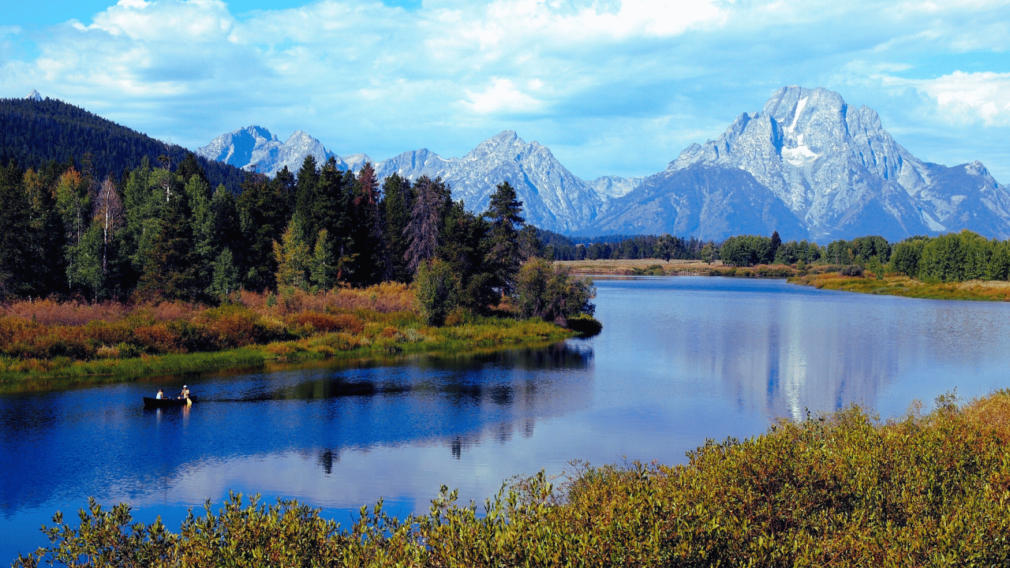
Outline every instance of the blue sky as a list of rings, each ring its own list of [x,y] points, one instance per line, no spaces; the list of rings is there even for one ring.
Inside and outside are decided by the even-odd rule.
[[[300,128],[340,155],[363,152],[378,160],[424,146],[446,157],[459,156],[503,129],[515,129],[523,139],[546,144],[573,173],[587,179],[602,175],[647,175],[663,169],[687,145],[718,137],[739,113],[757,111],[776,88],[786,85],[822,86],[839,92],[849,104],[873,107],[896,140],[919,158],[949,165],[981,159],[1001,183],[1010,182],[1010,1],[674,0],[602,0],[390,1],[194,0],[40,1],[7,5],[0,15],[0,97],[23,97],[33,88],[161,139],[196,149],[221,133],[256,123],[284,138]]]

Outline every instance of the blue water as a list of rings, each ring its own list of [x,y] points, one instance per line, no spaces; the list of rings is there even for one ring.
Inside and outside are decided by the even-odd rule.
[[[916,398],[929,407],[936,396],[954,389],[965,399],[1010,386],[1010,304],[943,302],[826,292],[773,280],[662,278],[598,279],[597,315],[605,329],[597,338],[570,341],[545,350],[519,350],[479,356],[417,357],[378,364],[317,365],[279,370],[150,378],[127,384],[86,386],[43,392],[0,396],[0,557],[4,563],[47,542],[37,528],[59,510],[73,516],[92,495],[105,505],[128,501],[139,520],[150,521],[159,515],[175,530],[189,508],[223,501],[229,490],[302,500],[347,526],[360,506],[384,498],[388,509],[399,515],[425,511],[442,483],[460,490],[461,501],[485,500],[513,475],[564,472],[574,458],[598,464],[638,460],[677,463],[707,438],[744,437],[762,433],[775,418],[798,419],[858,402],[885,417],[901,415]],[[186,383],[201,400],[194,407],[144,411],[140,400],[162,388],[171,394]]]

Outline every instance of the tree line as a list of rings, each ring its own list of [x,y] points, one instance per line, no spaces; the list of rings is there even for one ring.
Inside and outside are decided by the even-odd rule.
[[[83,109],[61,101],[48,98],[42,101],[18,99],[0,99],[0,164],[7,164],[12,160],[24,169],[31,168],[38,171],[54,167],[62,172],[71,165],[101,181],[108,177],[120,184],[125,182],[129,169],[135,168],[145,156],[151,163],[157,163],[159,157],[164,156],[174,167],[185,159],[189,151],[177,145],[168,144],[98,116]],[[234,192],[238,191],[245,175],[244,171],[231,165],[195,157],[213,187],[222,184]]]
[[[0,237],[0,294],[8,297],[75,296],[91,299],[179,300],[212,303],[226,300],[239,289],[258,291],[292,288],[308,290],[419,280],[417,290],[422,309],[428,321],[439,324],[454,307],[485,314],[507,296],[550,287],[548,280],[562,278],[560,289],[573,296],[559,303],[533,304],[527,315],[553,319],[590,311],[591,286],[551,272],[537,277],[522,291],[515,287],[523,263],[544,253],[535,228],[526,224],[514,189],[506,182],[499,184],[485,213],[469,213],[442,180],[422,177],[413,182],[394,174],[380,184],[370,163],[356,173],[339,170],[333,158],[321,166],[308,156],[296,176],[285,168],[273,178],[248,173],[237,196],[222,185],[213,188],[200,164],[191,153],[173,170],[165,159],[157,166],[145,159],[118,184],[110,176],[100,182],[91,173],[74,168],[21,169],[12,162],[0,169],[0,222],[5,228]]]

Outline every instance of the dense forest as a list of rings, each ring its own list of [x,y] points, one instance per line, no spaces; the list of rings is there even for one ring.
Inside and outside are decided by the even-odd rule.
[[[519,297],[523,315],[553,319],[591,312],[592,287],[533,261],[544,253],[535,228],[525,225],[514,189],[507,183],[500,184],[484,214],[469,213],[441,180],[422,177],[412,183],[394,174],[380,186],[370,164],[355,173],[339,170],[333,159],[319,166],[310,155],[295,176],[284,169],[274,179],[248,173],[237,196],[222,185],[214,189],[199,162],[190,153],[172,170],[166,162],[155,168],[145,156],[139,167],[127,173],[121,188],[110,177],[99,183],[92,173],[53,165],[38,171],[11,163],[0,169],[0,222],[7,228],[0,237],[0,293],[7,297],[74,296],[86,299],[184,300],[211,304],[227,300],[239,290],[264,291],[284,289],[327,290],[339,285],[358,287],[389,281],[417,283],[416,290],[423,314],[431,323],[438,323],[455,307],[482,314],[516,291],[517,282],[526,284],[525,292],[543,290],[539,298]]]
[[[173,166],[181,163],[189,151],[179,146],[167,144],[98,116],[83,109],[58,100],[48,98],[43,101],[20,99],[0,99],[0,164],[6,165],[12,161],[22,168],[38,171],[54,167],[62,171],[72,166],[97,180],[110,178],[120,183],[125,182],[128,170],[136,168],[145,157],[152,164],[158,164],[160,159]],[[243,171],[230,165],[197,157],[197,161],[212,187],[223,185],[234,192],[238,191],[244,177]]]

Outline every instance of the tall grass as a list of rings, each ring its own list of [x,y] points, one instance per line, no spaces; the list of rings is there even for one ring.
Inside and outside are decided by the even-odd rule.
[[[790,280],[796,284],[809,285],[823,289],[927,299],[965,300],[982,301],[1010,301],[1010,282],[1000,281],[932,282],[924,282],[910,277],[891,274],[885,275],[878,279],[871,274],[861,277],[850,277],[835,273],[810,274]]]
[[[238,293],[231,304],[209,307],[176,302],[130,306],[112,303],[90,305],[73,302],[62,304],[50,301],[20,302],[3,307],[0,317],[0,382],[118,375],[124,377],[163,372],[189,371],[260,364],[266,361],[380,355],[558,341],[572,334],[548,323],[494,318],[479,318],[464,312],[454,313],[445,329],[423,326],[411,288],[389,283],[362,289],[308,293],[290,288],[277,294]]]
[[[79,529],[63,524],[59,515],[49,533],[53,546],[18,561],[16,566],[36,566],[45,559],[86,559],[90,565],[223,565],[484,567],[515,566],[776,566],[1010,566],[1010,478],[1010,391],[1001,391],[963,406],[950,396],[938,398],[937,410],[925,415],[916,409],[899,419],[881,423],[857,407],[799,422],[778,422],[763,435],[747,440],[710,441],[689,454],[689,463],[679,466],[643,465],[591,467],[577,464],[559,480],[541,474],[512,480],[482,506],[457,504],[456,494],[443,487],[427,514],[398,519],[387,515],[380,504],[361,510],[360,520],[346,530],[321,518],[318,511],[290,501],[268,506],[233,495],[216,515],[210,509],[185,521],[177,534],[158,523],[133,525],[125,504],[106,512],[94,504],[82,514]]]

